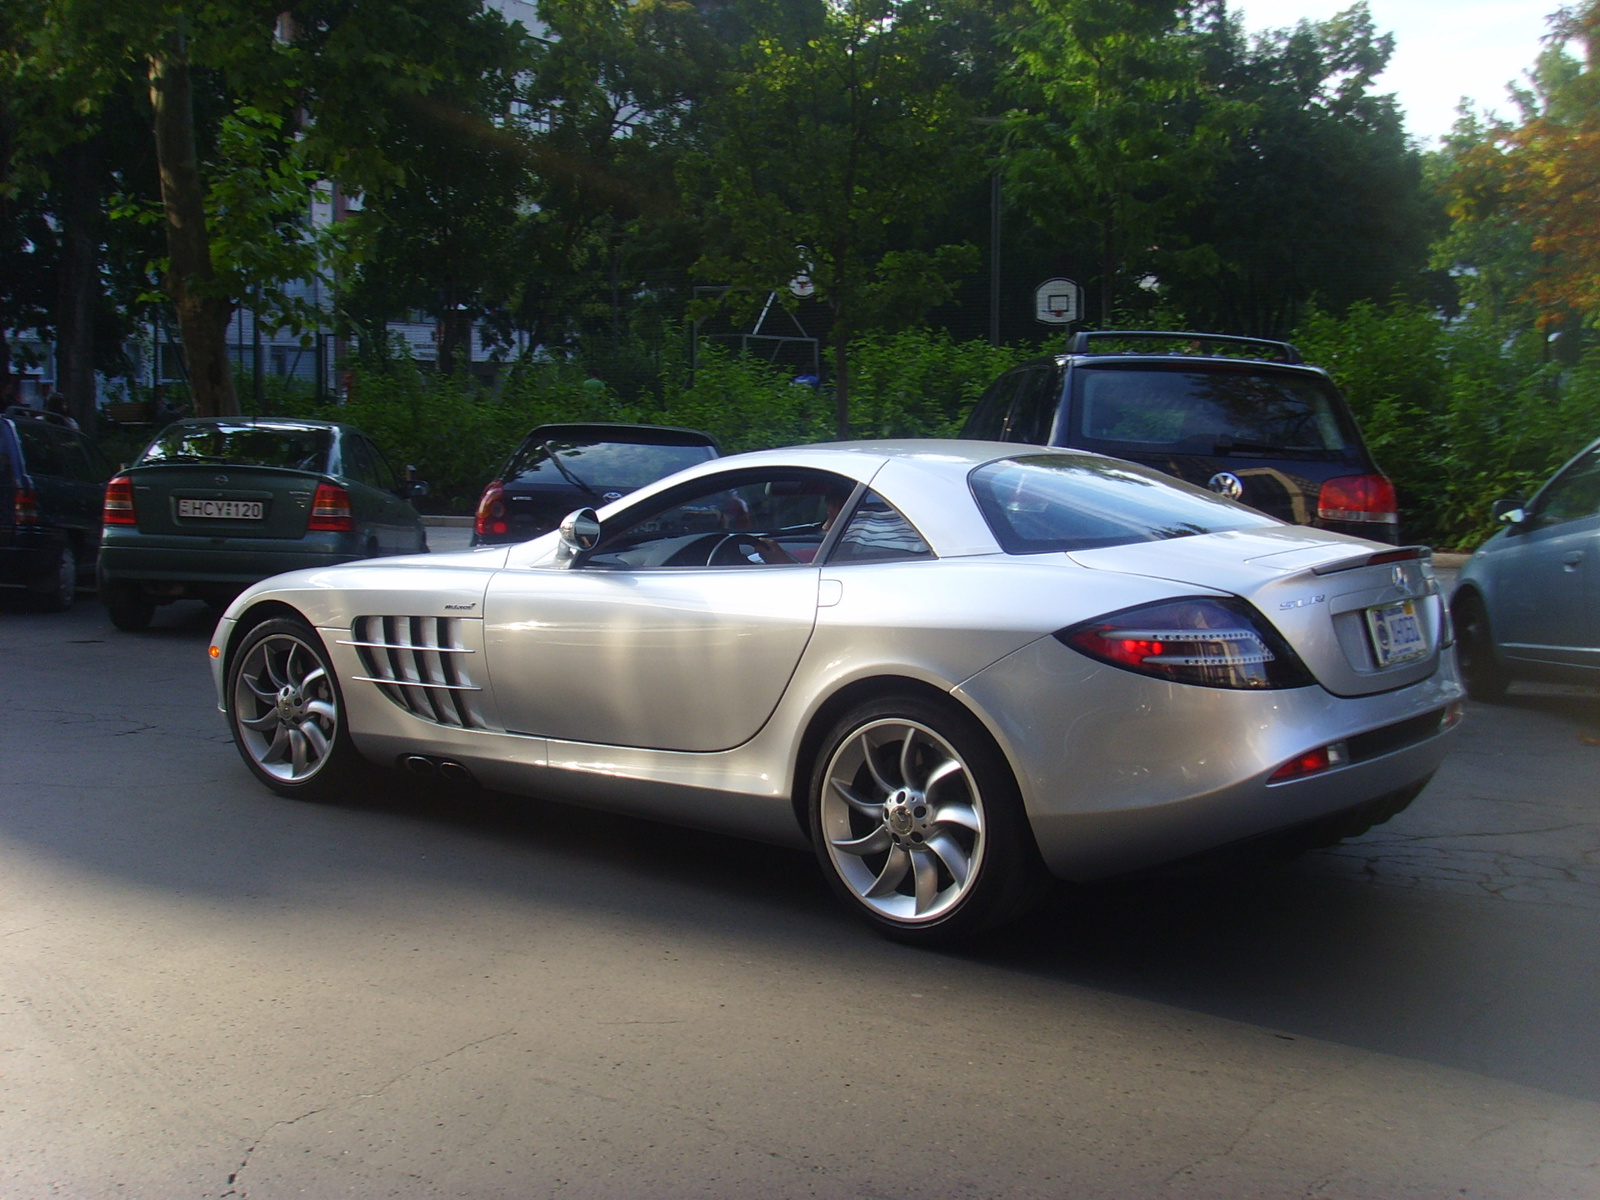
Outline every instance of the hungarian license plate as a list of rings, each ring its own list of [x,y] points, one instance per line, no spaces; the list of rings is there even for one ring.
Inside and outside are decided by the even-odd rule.
[[[262,520],[264,516],[264,501],[205,500],[201,499],[179,499],[178,504],[178,514],[180,518],[190,518],[224,520]]]
[[[1426,637],[1417,614],[1414,601],[1408,600],[1403,602],[1373,607],[1366,610],[1366,617],[1377,665],[1384,667],[1425,657],[1429,650]]]

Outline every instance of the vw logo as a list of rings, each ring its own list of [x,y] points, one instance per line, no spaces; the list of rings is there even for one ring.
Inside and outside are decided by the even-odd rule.
[[[1236,500],[1242,496],[1244,488],[1241,479],[1233,473],[1224,471],[1213,475],[1208,483],[1209,489],[1226,498]]]

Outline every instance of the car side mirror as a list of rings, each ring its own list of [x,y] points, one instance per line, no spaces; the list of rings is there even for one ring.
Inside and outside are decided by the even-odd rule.
[[[1513,527],[1523,524],[1528,517],[1520,499],[1511,498],[1496,500],[1491,509],[1492,518],[1497,521]]]
[[[583,554],[594,548],[600,539],[601,527],[596,511],[591,508],[581,508],[570,513],[563,519],[559,527],[559,542],[556,555],[557,566],[569,569],[578,565]]]

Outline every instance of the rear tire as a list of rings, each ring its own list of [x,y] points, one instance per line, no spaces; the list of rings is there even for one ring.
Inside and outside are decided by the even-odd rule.
[[[316,801],[335,799],[376,774],[351,741],[342,694],[326,650],[316,631],[299,618],[280,617],[265,621],[248,631],[231,655],[224,696],[230,732],[247,767],[265,785],[283,796]]]
[[[99,588],[99,596],[114,626],[121,631],[138,632],[147,629],[154,614],[155,604],[137,585],[124,582],[102,581]]]
[[[1481,598],[1474,592],[1470,592],[1453,604],[1453,618],[1456,629],[1458,666],[1468,695],[1476,701],[1494,703],[1503,699],[1511,681],[1510,673],[1494,646],[1486,609]]]
[[[819,862],[834,891],[861,918],[890,939],[916,945],[942,944],[966,938],[1020,915],[1042,898],[1049,882],[1008,763],[982,725],[963,709],[916,695],[898,694],[867,701],[844,714],[824,740],[812,771],[809,799],[812,840]]]
[[[30,585],[30,591],[38,607],[50,612],[62,612],[70,608],[74,600],[77,586],[77,559],[73,548],[68,542],[60,548],[54,568],[34,580]]]

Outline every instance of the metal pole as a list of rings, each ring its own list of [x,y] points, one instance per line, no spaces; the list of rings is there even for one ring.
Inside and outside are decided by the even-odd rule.
[[[251,319],[253,342],[253,352],[254,398],[257,416],[264,415],[263,402],[263,354],[258,307],[251,310]]]
[[[1002,192],[1000,175],[997,170],[991,177],[990,251],[989,341],[992,347],[998,347],[1000,343],[1001,233],[1001,212]]]

